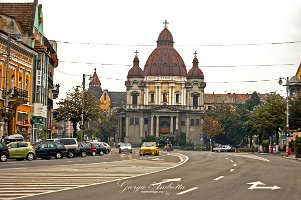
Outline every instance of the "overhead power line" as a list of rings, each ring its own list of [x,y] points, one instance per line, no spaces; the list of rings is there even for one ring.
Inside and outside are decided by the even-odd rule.
[[[210,82],[211,81],[205,83],[208,83],[222,84],[233,83],[249,83],[266,82],[273,81],[277,81],[280,79],[267,79],[263,80],[253,80],[237,81],[226,81]],[[104,77],[99,76],[100,79],[104,79],[115,80],[124,81],[127,79],[123,78],[125,79],[120,78]],[[82,75],[78,75],[66,73],[59,70],[57,70],[55,71],[69,76],[73,76],[82,77]]]
[[[237,46],[251,46],[270,45],[277,45],[292,44],[301,43],[301,41],[286,41],[282,42],[275,42],[257,43],[242,43],[224,44],[180,44],[176,46],[206,46],[211,47],[209,46],[216,47]],[[89,45],[111,46],[135,46],[139,47],[148,46],[156,46],[154,43],[153,45],[147,44],[139,44],[113,43],[101,43],[87,42],[83,42],[65,41],[55,41],[58,43],[70,44]]]
[[[295,66],[300,64],[287,63],[283,63],[285,64],[251,64],[245,65],[247,64],[237,65],[200,65],[200,67],[211,67],[209,68],[218,67],[225,68],[242,67],[263,67],[280,66]],[[118,64],[108,63],[90,62],[73,61],[69,61],[59,60],[59,62],[63,63],[80,64],[96,65],[107,66],[125,66],[130,67],[134,65],[128,64]],[[187,67],[191,67],[193,66],[189,66]]]

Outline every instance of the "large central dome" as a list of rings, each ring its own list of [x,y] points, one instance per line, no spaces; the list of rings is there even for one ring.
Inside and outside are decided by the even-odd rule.
[[[161,32],[159,35],[157,42],[157,46],[154,50],[150,55],[144,67],[144,75],[147,76],[187,76],[187,72],[185,64],[179,53],[174,49],[173,44],[174,43],[172,34],[170,32],[166,26],[165,27]]]

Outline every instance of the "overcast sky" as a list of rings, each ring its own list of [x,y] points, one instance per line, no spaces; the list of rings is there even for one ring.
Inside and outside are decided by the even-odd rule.
[[[285,95],[285,87],[277,85],[279,77],[291,77],[295,74],[301,60],[301,0],[188,0],[184,1],[170,0],[105,0],[38,0],[43,7],[45,36],[49,39],[58,41],[58,55],[60,62],[55,72],[54,82],[61,85],[59,98],[64,98],[66,92],[82,83],[82,74],[93,74],[95,67],[102,83],[102,88],[111,91],[126,91],[124,84],[128,70],[131,68],[135,50],[139,51],[140,66],[142,70],[150,53],[154,50],[159,33],[163,30],[164,19],[169,22],[168,27],[174,38],[174,47],[181,55],[187,67],[187,71],[191,68],[195,50],[198,54],[199,65],[203,72],[207,83],[204,93],[251,93],[255,91],[262,93],[276,92]],[[87,77],[86,82],[86,89],[89,81]]]

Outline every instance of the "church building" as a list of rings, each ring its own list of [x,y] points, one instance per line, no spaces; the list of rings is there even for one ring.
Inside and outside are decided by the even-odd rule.
[[[143,138],[147,136],[154,136],[159,137],[162,135],[168,136],[182,132],[186,133],[186,142],[199,142],[200,140],[202,119],[204,111],[204,89],[206,86],[203,73],[198,64],[197,54],[195,51],[192,63],[192,67],[188,72],[185,64],[181,56],[174,47],[174,42],[173,37],[167,26],[166,20],[165,25],[158,37],[157,42],[157,46],[149,56],[142,70],[139,65],[139,60],[137,50],[133,62],[133,67],[128,71],[127,80],[125,83],[126,89],[126,105],[123,114],[120,115],[119,140],[136,144],[140,143]]]

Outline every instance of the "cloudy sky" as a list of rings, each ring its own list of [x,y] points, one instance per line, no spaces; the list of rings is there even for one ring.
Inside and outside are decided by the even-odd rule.
[[[124,84],[129,69],[131,68],[136,49],[139,53],[140,65],[142,69],[148,57],[155,47],[158,36],[163,29],[164,19],[169,22],[168,27],[173,35],[175,48],[183,58],[188,70],[192,67],[193,52],[198,52],[199,65],[204,73],[206,84],[205,93],[250,93],[254,91],[261,93],[275,92],[285,95],[285,87],[277,85],[279,77],[291,77],[295,74],[301,60],[301,0],[188,0],[184,1],[170,0],[153,0],[149,1],[133,0],[38,0],[43,7],[45,36],[49,39],[58,41],[58,55],[60,62],[55,74],[55,83],[60,83],[60,98],[65,97],[65,93],[76,86],[81,85],[83,74],[93,74],[95,67],[102,83],[102,88],[112,91],[126,91]],[[88,77],[86,81],[88,88]]]

